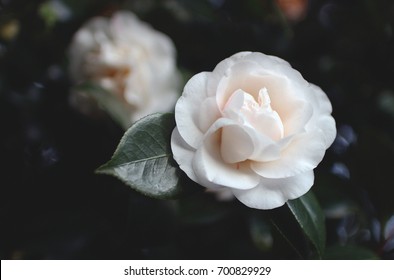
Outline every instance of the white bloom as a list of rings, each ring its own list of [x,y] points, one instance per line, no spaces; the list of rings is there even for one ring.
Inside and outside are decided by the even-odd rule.
[[[287,200],[298,198],[307,192],[313,184],[314,178],[313,170],[323,158],[325,151],[332,143],[336,134],[335,122],[331,115],[332,109],[329,99],[320,88],[305,81],[301,75],[282,59],[260,53],[240,52],[219,63],[212,72],[203,72],[196,75],[189,80],[175,108],[176,127],[173,132],[171,142],[174,157],[182,170],[193,180],[211,190],[220,190],[226,188],[232,191],[236,198],[249,207],[260,209],[271,209],[283,205]]]
[[[141,21],[131,12],[119,11],[110,18],[96,17],[87,22],[75,35],[70,47],[70,74],[73,81],[77,83],[89,81],[95,83],[112,94],[112,99],[105,98],[105,102],[111,102],[109,106],[103,105],[113,114],[119,114],[118,110],[127,112],[124,122],[125,128],[136,120],[148,114],[155,112],[163,112],[172,110],[178,96],[179,75],[177,71],[175,57],[176,53],[174,45],[168,36],[155,30],[145,23]]]

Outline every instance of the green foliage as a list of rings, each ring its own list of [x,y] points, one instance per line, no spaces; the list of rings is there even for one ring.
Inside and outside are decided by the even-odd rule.
[[[291,212],[294,216],[303,231],[310,240],[316,249],[320,258],[324,253],[326,237],[325,220],[324,214],[317,200],[312,192],[308,192],[308,193],[301,197],[297,199],[288,201],[287,205]]]
[[[136,191],[148,196],[161,199],[176,198],[181,194],[185,193],[185,189],[191,188],[190,181],[181,180],[182,173],[172,158],[170,143],[171,133],[175,126],[174,114],[152,114],[136,122],[124,135],[111,160],[97,169],[98,173],[111,175],[116,177]],[[320,259],[324,253],[325,243],[325,232],[324,215],[314,195],[310,192],[300,198],[287,202],[288,208],[302,230],[314,246]],[[229,213],[228,205],[213,201],[201,194],[191,197],[183,197],[179,202],[178,206],[181,220],[194,224],[205,223],[219,219]],[[288,237],[291,233],[281,229],[274,217],[273,222],[286,240],[291,243]]]
[[[175,125],[174,115],[167,113],[150,115],[136,122],[124,135],[111,160],[97,169],[98,173],[111,175],[116,177],[133,189],[145,195],[157,198],[174,198],[179,196],[189,185],[181,180],[181,172],[172,158],[170,143],[171,133]],[[303,231],[315,247],[319,257],[323,256],[325,245],[325,232],[324,215],[314,195],[310,192],[300,198],[288,202],[287,206]],[[198,195],[199,199],[190,198],[182,199],[179,203],[181,216],[185,221],[200,221],[204,223],[208,220],[214,220],[228,212],[225,207],[221,207],[219,202],[212,203],[205,197]],[[286,239],[288,232],[281,232]]]
[[[173,114],[160,114],[156,113],[143,118],[135,123],[125,134],[115,152],[111,160],[97,169],[98,173],[113,175],[135,190],[152,197],[159,198],[173,198],[180,194],[182,189],[180,183],[180,172],[172,157],[170,145],[171,132],[175,126],[175,122]]]

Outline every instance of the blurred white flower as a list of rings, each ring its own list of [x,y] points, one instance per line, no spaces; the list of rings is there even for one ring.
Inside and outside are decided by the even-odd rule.
[[[126,128],[140,118],[154,112],[165,112],[173,110],[178,94],[180,76],[176,67],[176,51],[173,43],[169,37],[139,20],[133,13],[126,11],[119,11],[110,18],[100,17],[93,18],[78,30],[73,39],[69,50],[70,64],[70,75],[74,83],[78,84],[88,82],[98,86],[105,90],[99,93],[92,94],[79,90],[74,92],[72,98],[74,104],[83,111],[91,110],[92,106],[90,101],[94,100]]]

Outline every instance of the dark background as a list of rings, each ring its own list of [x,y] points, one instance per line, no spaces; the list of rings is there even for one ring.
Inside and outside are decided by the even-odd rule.
[[[123,133],[122,129],[108,117],[89,118],[70,107],[68,98],[71,85],[67,72],[67,48],[74,33],[87,19],[97,15],[108,15],[121,8],[132,10],[142,19],[172,38],[178,50],[178,65],[187,76],[202,71],[211,71],[219,61],[239,51],[250,50],[278,56],[289,61],[308,81],[320,86],[330,98],[338,130],[338,137],[315,172],[316,182],[313,189],[326,214],[327,240],[327,258],[371,258],[394,259],[394,253],[394,38],[394,0],[329,0],[292,1],[294,5],[305,2],[304,13],[296,18],[289,18],[284,8],[272,0],[217,0],[119,1],[97,0],[30,1],[2,0],[0,8],[0,224],[0,258],[5,259],[194,259],[198,258],[241,259],[265,258],[274,259],[313,258],[312,248],[283,207],[272,211],[255,211],[236,201],[219,203],[210,195],[200,193],[179,201],[161,201],[142,196],[112,177],[94,174],[94,170],[110,158]],[[301,254],[297,254],[281,235],[269,222],[272,215],[287,224],[286,230]],[[68,9],[67,16],[56,15],[50,2],[60,2]]]

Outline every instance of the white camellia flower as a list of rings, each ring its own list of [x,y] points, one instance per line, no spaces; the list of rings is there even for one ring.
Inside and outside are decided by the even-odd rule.
[[[318,87],[305,81],[299,72],[295,70],[285,61],[280,58],[259,53],[240,52],[219,63],[212,72],[203,72],[196,75],[189,80],[175,108],[176,127],[172,134],[171,145],[174,157],[182,170],[194,181],[211,190],[231,191],[236,198],[249,207],[260,209],[271,209],[281,206],[288,200],[300,197],[310,189],[314,181],[313,170],[323,158],[326,150],[332,143],[336,135],[335,121],[331,115],[332,106],[325,93]]]
[[[111,93],[111,97],[104,97],[96,94],[94,98],[107,110],[127,127],[135,121],[148,114],[155,112],[164,112],[172,110],[178,97],[180,77],[176,67],[175,57],[176,53],[174,45],[168,36],[155,30],[145,23],[139,20],[133,13],[126,11],[119,11],[110,18],[96,17],[87,22],[75,35],[72,41],[69,52],[70,62],[70,75],[75,83],[91,82]],[[76,102],[82,101],[87,95],[82,92],[77,92]],[[84,106],[87,104],[75,104]]]

